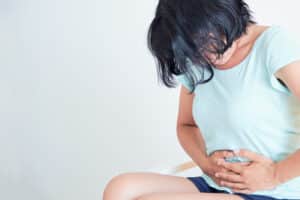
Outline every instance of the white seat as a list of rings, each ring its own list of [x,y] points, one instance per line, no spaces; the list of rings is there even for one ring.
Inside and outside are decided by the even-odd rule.
[[[158,166],[147,169],[147,171],[153,172],[157,172],[163,174],[173,175],[185,177],[190,176],[199,176],[203,174],[203,171],[197,165],[194,161],[186,161],[173,166]]]

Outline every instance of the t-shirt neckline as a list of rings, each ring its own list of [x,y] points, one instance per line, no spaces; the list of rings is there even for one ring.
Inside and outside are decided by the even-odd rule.
[[[257,47],[257,46],[259,42],[265,35],[276,27],[279,27],[279,25],[269,25],[269,27],[264,30],[255,40],[251,48],[251,49],[245,58],[238,64],[231,67],[227,69],[220,69],[213,67],[212,67],[214,71],[221,72],[227,72],[235,70],[240,67],[244,65],[246,62],[252,55]]]

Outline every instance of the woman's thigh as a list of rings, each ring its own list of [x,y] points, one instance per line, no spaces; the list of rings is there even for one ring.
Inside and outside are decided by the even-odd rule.
[[[127,172],[129,173],[124,173],[113,177],[108,183],[105,188],[103,195],[103,200],[133,200],[143,195],[154,193],[170,192],[173,193],[179,192],[192,193],[199,193],[199,189],[190,181],[186,179],[188,178],[173,175],[169,175],[151,172]]]

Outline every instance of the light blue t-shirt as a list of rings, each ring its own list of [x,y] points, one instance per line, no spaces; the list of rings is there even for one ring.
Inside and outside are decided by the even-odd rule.
[[[293,34],[284,27],[279,25],[272,25],[258,36],[250,52],[242,62],[232,68],[223,70],[213,68],[215,73],[213,79],[208,83],[197,85],[193,105],[193,116],[205,140],[207,154],[219,149],[236,149],[245,148],[263,155],[276,161],[280,161],[300,148],[300,125],[299,121],[300,109],[300,102],[288,89],[278,81],[274,75],[275,71],[292,62],[300,59],[300,40]],[[274,189],[257,191],[251,194],[267,195],[276,198],[300,199],[300,176],[282,184]],[[203,176],[210,186],[232,192],[229,187],[220,187],[207,175],[203,173]],[[191,85],[185,74],[174,77],[188,89],[191,90]],[[206,72],[205,80],[210,72]],[[192,68],[196,66],[191,65]]]

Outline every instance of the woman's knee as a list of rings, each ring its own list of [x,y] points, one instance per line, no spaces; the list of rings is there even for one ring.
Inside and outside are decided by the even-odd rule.
[[[137,194],[136,188],[135,186],[136,184],[133,178],[133,174],[131,173],[123,173],[113,177],[106,185],[103,194],[103,200],[133,200]]]

